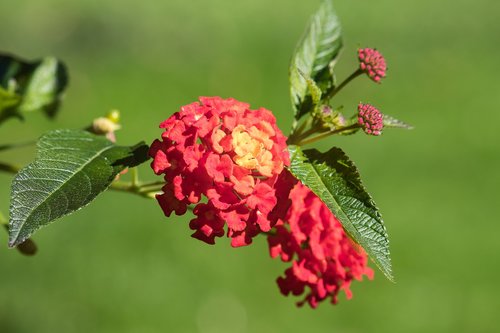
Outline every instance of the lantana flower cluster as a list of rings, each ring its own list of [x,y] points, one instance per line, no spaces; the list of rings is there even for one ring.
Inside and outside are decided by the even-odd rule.
[[[286,269],[284,277],[279,277],[277,281],[282,294],[287,295],[291,294],[296,296],[305,294],[304,298],[296,304],[300,306],[307,302],[312,308],[316,308],[321,301],[328,299],[334,304],[338,302],[338,294],[342,289],[349,300],[353,296],[350,287],[352,280],[361,280],[363,276],[373,279],[373,271],[367,265],[368,260],[366,253],[347,236],[340,223],[323,202],[310,190],[300,182],[294,181],[293,176],[285,176],[283,181],[294,188],[290,191],[288,199],[281,202],[286,206],[284,217],[278,221],[275,228],[276,232],[267,237],[272,258],[280,257],[282,261],[292,263],[291,267]]]
[[[177,215],[184,215],[189,205],[195,205],[193,211],[196,217],[190,221],[190,228],[195,231],[192,236],[210,244],[215,244],[215,237],[222,237],[225,233],[224,228],[227,224],[227,234],[231,239],[231,245],[236,247],[250,244],[253,237],[262,232],[269,232],[273,226],[270,215],[278,200],[275,194],[275,182],[285,166],[289,165],[289,159],[285,137],[276,125],[275,117],[269,110],[262,108],[251,110],[248,104],[232,99],[223,99],[219,97],[201,97],[200,101],[184,106],[159,126],[164,129],[161,140],[155,140],[150,149],[150,154],[153,158],[152,167],[155,173],[164,175],[165,183],[162,194],[157,195],[157,199],[166,216],[170,216],[174,211]]]

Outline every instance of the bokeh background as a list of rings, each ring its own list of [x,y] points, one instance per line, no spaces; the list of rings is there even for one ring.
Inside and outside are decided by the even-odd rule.
[[[337,102],[354,111],[357,101],[371,102],[387,113],[415,125],[415,131],[387,130],[382,137],[355,136],[331,139],[317,146],[323,150],[336,143],[356,161],[365,183],[379,205],[388,228],[397,283],[392,285],[377,270],[375,280],[353,284],[354,298],[348,302],[343,295],[338,306],[323,304],[316,310],[294,307],[295,299],[282,297],[274,281],[286,265],[269,257],[265,239],[258,239],[253,246],[232,250],[226,238],[211,247],[189,237],[188,217],[166,219],[155,202],[120,193],[106,192],[90,206],[40,231],[35,237],[40,253],[31,259],[6,248],[7,234],[0,233],[0,332],[262,332],[499,332],[500,288],[499,153],[500,91],[499,70],[500,2],[492,0],[335,1],[343,24],[346,46],[337,73],[342,79],[356,67],[356,47],[378,47],[389,61],[389,76],[381,86],[361,77],[338,96]],[[72,80],[62,109],[55,123],[37,114],[29,114],[24,125],[13,119],[0,127],[0,143],[30,140],[53,128],[79,128],[113,108],[121,109],[123,128],[118,134],[119,142],[130,145],[142,140],[150,142],[159,135],[158,123],[200,95],[232,97],[274,110],[281,127],[286,133],[292,119],[287,80],[288,61],[311,13],[317,9],[319,1],[262,0],[242,1],[216,0],[169,1],[93,0],[5,0],[0,2],[0,49],[32,59],[53,54],[67,62]],[[32,148],[0,153],[0,160],[27,163],[34,157]],[[11,176],[0,173],[0,211],[7,212]],[[141,169],[142,179],[155,179],[146,166]]]

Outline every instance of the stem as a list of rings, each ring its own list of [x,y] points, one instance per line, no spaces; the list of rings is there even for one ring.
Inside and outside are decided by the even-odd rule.
[[[342,132],[345,131],[351,130],[361,127],[356,123],[349,126],[337,129],[337,130],[327,132],[308,139],[304,139],[297,144],[301,146],[308,144],[313,143],[331,135],[337,134]]]
[[[304,137],[304,133],[303,132],[306,127],[311,126],[313,119],[313,117],[309,115],[309,116],[306,120],[302,122],[301,126],[295,131],[294,130],[286,142],[289,144],[294,144],[302,138]]]
[[[297,131],[293,133],[299,136],[301,135],[304,129],[305,129],[308,125],[309,127],[312,120],[310,116],[307,120],[303,121],[301,125],[297,130]]]
[[[161,184],[146,186],[141,186],[138,191],[142,193],[149,192],[160,192],[165,184],[163,181]]]
[[[0,145],[0,151],[12,149],[20,148],[36,144],[36,142],[34,141],[29,141],[31,142],[27,142],[16,144],[8,144]]]
[[[156,182],[148,183],[140,185],[134,185],[133,182],[125,182],[115,181],[110,185],[109,189],[120,192],[126,192],[138,195],[142,197],[150,198],[154,198],[156,193],[160,192],[162,187],[164,186],[164,182]]]
[[[5,163],[1,162],[0,163],[0,171],[6,172],[9,173],[17,173],[20,169],[20,167],[15,165]]]
[[[318,128],[314,127],[311,127],[311,128],[302,134],[303,135],[298,136],[297,141],[301,142],[302,140],[302,139],[306,138],[315,133],[318,132]]]
[[[355,71],[348,77],[338,86],[333,89],[332,91],[328,92],[324,98],[324,100],[329,100],[332,98],[340,91],[351,81],[360,75],[364,73],[361,69],[358,69]]]
[[[132,168],[130,170],[132,180],[131,181],[133,187],[138,187],[139,185],[139,177],[138,168],[136,167]]]

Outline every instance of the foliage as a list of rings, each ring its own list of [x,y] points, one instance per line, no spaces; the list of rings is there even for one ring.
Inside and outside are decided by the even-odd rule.
[[[364,109],[373,111],[368,122],[360,112],[348,116],[334,98],[349,82],[364,74],[378,83],[385,77],[386,63],[379,51],[367,48],[358,52],[360,66],[338,85],[334,69],[339,60],[343,44],[340,23],[330,0],[324,0],[310,21],[293,54],[289,69],[289,77],[294,123],[287,141],[276,126],[274,116],[267,109],[251,110],[248,105],[232,99],[202,98],[202,103],[188,104],[160,125],[164,130],[161,143],[158,139],[149,147],[143,143],[132,146],[116,145],[114,132],[120,128],[116,111],[95,120],[78,130],[63,129],[44,133],[37,142],[37,152],[34,161],[20,170],[13,164],[0,162],[0,171],[16,173],[12,185],[8,230],[10,247],[16,247],[28,254],[35,244],[29,238],[42,227],[89,204],[100,194],[108,189],[136,194],[148,198],[157,198],[167,217],[173,212],[182,216],[190,204],[197,204],[189,227],[195,231],[194,237],[213,244],[214,238],[224,235],[224,223],[228,225],[227,235],[233,238],[232,246],[249,245],[253,237],[263,233],[270,235],[285,230],[300,238],[292,225],[286,227],[285,214],[290,201],[293,185],[299,181],[324,203],[332,221],[339,221],[343,229],[331,227],[328,232],[345,233],[361,246],[389,280],[393,281],[388,236],[379,210],[362,183],[358,170],[350,159],[340,148],[334,147],[324,153],[314,149],[303,150],[302,147],[331,136],[361,133],[380,135],[382,127],[412,129],[410,125],[386,115],[369,104],[363,104]],[[0,54],[0,124],[11,118],[24,119],[29,112],[44,112],[50,119],[57,115],[69,77],[65,65],[52,56],[29,62],[12,55]],[[165,174],[163,181],[144,183],[138,179],[136,167],[149,159],[147,151],[154,160],[152,166],[156,174]],[[313,298],[322,300],[327,293],[335,299],[339,289],[324,291],[318,281],[325,277],[312,274],[306,279],[314,281],[314,293],[326,293]],[[311,273],[302,257],[293,265],[304,265],[299,269],[293,266],[298,280]],[[126,169],[130,167],[130,182],[119,179]],[[0,151],[18,148],[14,145],[0,145]],[[347,281],[340,272],[335,281]],[[360,261],[363,266],[364,251],[360,250]],[[330,288],[339,287],[336,282],[330,284]],[[376,132],[368,128],[376,125]],[[207,201],[201,203],[203,193]],[[331,250],[327,243],[323,249]]]

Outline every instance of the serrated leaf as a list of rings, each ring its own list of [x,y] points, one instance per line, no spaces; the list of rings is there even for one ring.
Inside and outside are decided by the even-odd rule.
[[[289,146],[291,160],[290,171],[305,185],[311,189],[328,207],[341,223],[350,237],[364,248],[367,253],[388,279],[393,281],[388,236],[381,216],[374,202],[362,184],[357,168],[341,149],[333,148],[325,154],[313,149],[303,151],[297,146]]]
[[[406,123],[388,115],[384,114],[383,117],[383,121],[384,127],[395,128],[401,128],[410,130],[415,128],[414,127]]]
[[[335,13],[331,0],[324,0],[318,10],[311,19],[304,35],[300,41],[292,57],[289,74],[292,103],[295,110],[295,118],[298,119],[308,111],[307,105],[307,82],[299,73],[300,70],[308,77],[312,78],[320,86],[324,85],[324,80],[332,79],[332,75],[324,75],[332,69],[329,65],[334,63],[342,47],[341,28],[339,20]]]
[[[9,92],[18,96],[20,100],[4,114],[4,118],[8,115],[18,115],[24,112],[44,111],[50,117],[54,117],[58,110],[63,94],[68,82],[68,77],[65,65],[60,61],[52,57],[48,57],[32,62],[25,61],[15,56],[4,54],[0,54],[0,85],[4,90]]]
[[[131,147],[117,146],[103,137],[80,130],[56,130],[43,135],[37,143],[37,155],[35,161],[24,168],[16,175],[12,184],[9,229],[9,246],[13,247],[21,243],[38,229],[61,217],[69,214],[83,207],[92,201],[98,195],[107,189],[118,173],[127,167],[133,167],[147,160],[147,153],[148,147],[144,143]]]

